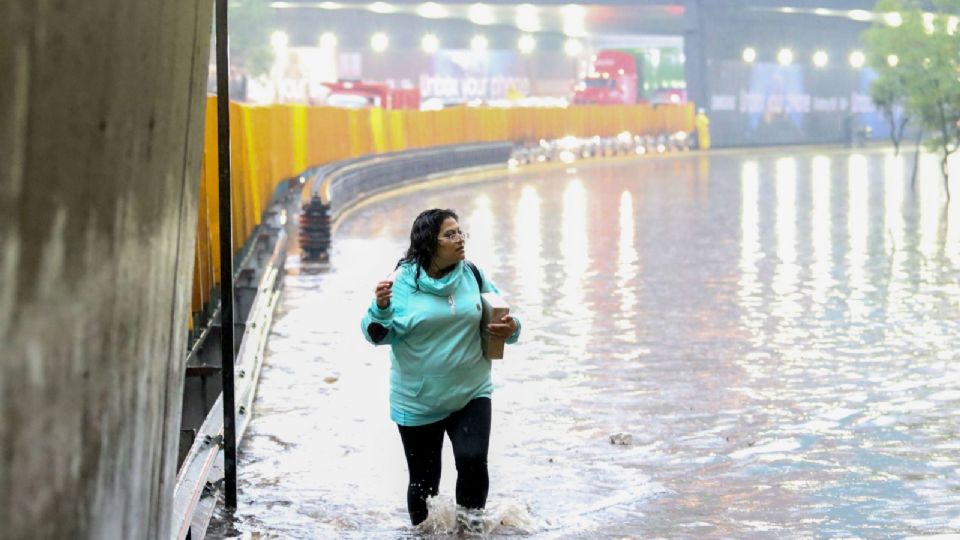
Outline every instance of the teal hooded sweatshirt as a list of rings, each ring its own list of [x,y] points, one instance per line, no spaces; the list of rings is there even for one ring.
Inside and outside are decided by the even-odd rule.
[[[372,344],[390,346],[390,415],[392,420],[402,426],[419,426],[436,422],[461,409],[472,399],[491,396],[491,362],[483,357],[480,342],[481,305],[479,284],[471,269],[462,260],[452,271],[438,279],[431,278],[422,268],[416,279],[416,264],[403,263],[395,274],[390,307],[381,310],[373,299],[361,324],[363,335]],[[498,288],[481,272],[484,292],[499,292]],[[517,330],[507,339],[507,343],[516,343],[520,333],[520,321],[515,317]]]

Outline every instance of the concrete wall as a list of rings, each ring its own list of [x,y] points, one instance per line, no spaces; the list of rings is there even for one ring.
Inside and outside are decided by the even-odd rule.
[[[168,536],[180,414],[189,290],[193,259],[197,188],[212,7],[212,0],[5,0],[0,3],[0,538],[164,538]]]

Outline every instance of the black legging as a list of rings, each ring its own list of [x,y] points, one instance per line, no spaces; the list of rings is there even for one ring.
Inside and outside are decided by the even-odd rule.
[[[409,470],[409,483],[407,493],[408,510],[413,525],[417,525],[428,517],[426,498],[437,495],[441,476],[441,459],[444,431],[449,437],[452,444],[457,472],[456,501],[458,505],[468,508],[483,508],[487,497],[489,484],[487,460],[491,422],[491,402],[489,398],[478,398],[469,402],[464,408],[437,422],[421,426],[398,426]]]

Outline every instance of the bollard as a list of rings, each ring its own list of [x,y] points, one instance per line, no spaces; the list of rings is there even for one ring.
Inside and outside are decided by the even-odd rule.
[[[305,262],[326,262],[329,258],[328,250],[329,250],[331,238],[330,229],[329,208],[315,194],[309,202],[304,204],[299,219],[299,238],[301,250],[301,260]]]

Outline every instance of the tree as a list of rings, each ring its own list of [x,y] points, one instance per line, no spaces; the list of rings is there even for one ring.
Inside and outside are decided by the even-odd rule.
[[[864,34],[871,64],[878,71],[877,88],[871,88],[871,94],[879,98],[878,107],[886,107],[886,102],[901,103],[905,114],[918,120],[924,132],[931,134],[927,141],[928,149],[939,153],[947,200],[950,200],[948,163],[950,156],[960,148],[960,32],[957,28],[957,13],[960,13],[960,0],[936,0],[932,2],[934,12],[925,14],[916,0],[880,0],[876,7],[877,12],[894,15],[900,24],[889,24],[889,20],[874,26]],[[898,62],[888,62],[889,55],[897,55]]]
[[[233,65],[242,67],[246,72],[253,76],[261,75],[267,73],[274,58],[274,53],[270,45],[269,38],[273,28],[269,23],[272,19],[272,8],[267,0],[229,0],[229,7],[230,51],[231,61]]]
[[[960,149],[960,33],[956,26],[956,14],[960,12],[960,0],[944,0],[934,3],[940,12],[933,20],[932,29],[926,41],[925,55],[920,64],[924,74],[922,86],[918,85],[911,93],[909,101],[911,108],[917,111],[922,123],[930,129],[934,134],[930,141],[930,147],[940,152],[940,163],[948,202],[950,199],[948,162],[950,155]]]
[[[894,52],[902,49],[899,45],[904,34],[903,30],[880,26],[875,26],[866,31],[864,37],[868,47],[868,63],[877,72],[877,78],[871,83],[870,94],[874,103],[883,114],[890,126],[890,138],[895,150],[895,154],[899,154],[901,142],[910,119],[909,113],[905,110],[904,105],[907,95],[907,85],[904,79],[904,69],[897,69],[900,57]]]
[[[892,69],[888,69],[881,71],[879,77],[871,83],[870,94],[874,103],[883,114],[890,127],[890,138],[895,150],[895,154],[899,154],[901,142],[910,119],[909,114],[904,110],[903,103],[906,96],[904,81],[900,78],[900,73]],[[892,76],[887,76],[888,72]]]

